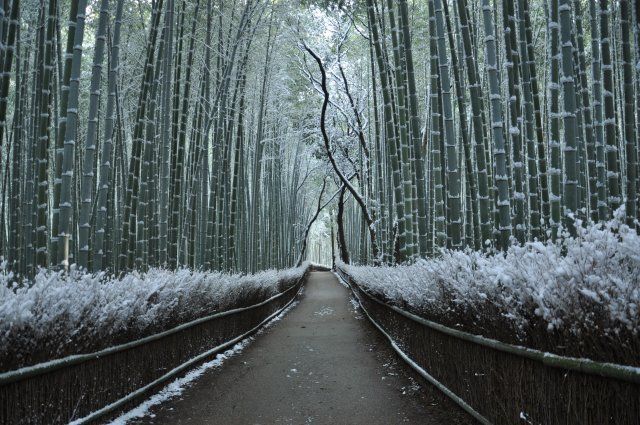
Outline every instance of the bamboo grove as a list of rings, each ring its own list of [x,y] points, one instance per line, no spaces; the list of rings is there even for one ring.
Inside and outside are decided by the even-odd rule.
[[[82,269],[119,273],[134,269],[190,267],[249,272],[272,267],[286,267],[297,261],[302,229],[310,212],[306,199],[312,168],[295,114],[279,114],[286,99],[287,82],[277,76],[283,53],[279,6],[265,1],[179,0],[128,1],[120,0],[8,0],[0,3],[1,48],[0,55],[0,140],[2,144],[2,186],[0,250],[9,270],[28,276],[42,268],[62,268],[74,264]]]
[[[342,156],[335,173],[356,176],[359,190],[348,190],[339,200],[336,234],[339,256],[345,261],[389,263],[436,255],[442,249],[504,250],[509,244],[549,240],[573,233],[578,222],[610,220],[622,205],[628,226],[638,229],[638,161],[640,44],[638,38],[640,15],[636,2],[565,0],[508,1],[426,0],[422,2],[368,0],[341,7],[345,15],[332,21],[331,48],[302,46],[310,60],[305,71],[310,81],[326,100],[327,151]],[[369,58],[367,62],[351,67],[350,83],[342,70],[357,55]],[[366,87],[355,96],[348,84]],[[351,111],[354,98],[358,106]]]
[[[246,272],[298,264],[306,257],[327,258],[327,245],[345,262],[399,263],[436,255],[442,248],[499,251],[513,243],[554,240],[574,231],[581,221],[606,222],[615,214],[625,214],[627,225],[638,228],[638,134],[640,130],[640,11],[631,0],[420,0],[305,1],[299,0],[0,0],[0,252],[6,268],[28,277],[41,268],[75,267],[117,273],[156,267],[184,267]]]

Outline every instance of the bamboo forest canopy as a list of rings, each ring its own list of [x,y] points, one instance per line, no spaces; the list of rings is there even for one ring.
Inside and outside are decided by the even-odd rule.
[[[287,0],[0,0],[0,186],[0,251],[6,268],[29,277],[39,268],[76,267],[118,273],[152,267],[208,269],[245,272],[290,267],[307,258],[328,263],[334,254],[347,263],[401,263],[439,254],[443,249],[504,250],[511,244],[571,237],[582,223],[609,221],[616,212],[626,218],[626,225],[638,229],[638,162],[640,43],[638,39],[640,13],[635,2],[599,0],[420,0],[299,1]]]

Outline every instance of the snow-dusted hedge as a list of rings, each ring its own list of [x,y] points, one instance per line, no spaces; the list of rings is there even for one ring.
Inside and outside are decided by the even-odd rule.
[[[567,355],[640,366],[640,236],[618,218],[600,225],[590,224],[580,227],[576,238],[565,237],[556,243],[528,243],[523,246],[511,246],[505,254],[490,255],[471,251],[445,251],[439,258],[419,261],[413,265],[394,267],[371,267],[339,264],[357,283],[375,295],[438,323],[507,342]]]
[[[4,270],[0,271],[0,372],[72,354],[92,351],[143,337],[216,312],[258,303],[290,287],[303,275],[309,266],[306,262],[301,267],[278,271],[270,270],[251,275],[228,274],[217,272],[181,270],[175,271],[152,269],[145,273],[130,273],[119,279],[102,274],[89,274],[74,270],[67,274],[42,270],[32,281],[17,283],[13,274]]]

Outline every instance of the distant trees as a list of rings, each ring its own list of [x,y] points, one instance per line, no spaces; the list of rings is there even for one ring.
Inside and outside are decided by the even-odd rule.
[[[547,2],[436,0],[411,5],[404,1],[371,0],[346,11],[344,20],[353,24],[366,39],[349,38],[348,43],[368,45],[370,59],[365,92],[357,95],[366,100],[372,122],[367,145],[375,151],[371,166],[373,187],[367,196],[381,218],[375,224],[384,262],[401,262],[421,256],[436,255],[439,248],[505,249],[510,243],[557,238],[561,227],[573,232],[576,219],[607,220],[624,203],[627,225],[638,227],[638,66],[638,12],[630,2],[551,0]],[[361,250],[362,230],[346,235],[346,244]],[[355,215],[354,227],[359,230],[367,217]],[[429,36],[415,44],[416,33]],[[333,58],[328,55],[324,64],[331,69]],[[346,217],[353,207],[347,202]],[[362,80],[362,73],[350,77]],[[376,260],[369,255],[364,261]]]
[[[287,81],[274,79],[274,56],[284,54],[278,20],[284,11],[277,5],[258,0],[231,3],[217,0],[161,0],[152,2],[100,1],[89,5],[86,0],[8,0],[0,10],[0,47],[0,123],[2,194],[0,201],[0,251],[11,271],[31,276],[38,267],[65,267],[71,264],[92,271],[124,272],[153,266],[207,268],[235,271],[247,271],[292,265],[297,261],[311,205],[290,200],[306,200],[303,186],[314,182],[299,170],[312,159],[302,154],[306,147],[296,140],[305,123],[295,123],[289,114],[276,113],[280,96],[286,96]]]
[[[534,0],[499,1],[435,0],[416,2],[383,0],[305,2],[303,7],[292,2],[199,0],[114,1],[6,0],[0,10],[0,252],[11,270],[29,276],[39,267],[58,268],[73,264],[91,271],[126,272],[133,269],[190,267],[250,272],[297,263],[312,231],[309,227],[319,205],[339,209],[338,252],[356,262],[399,263],[437,254],[441,248],[505,249],[510,243],[559,238],[561,229],[575,230],[576,219],[607,220],[624,203],[627,225],[636,228],[640,214],[638,158],[640,122],[638,8],[632,1]],[[325,102],[323,126],[317,120]],[[321,202],[318,194],[336,193]],[[330,169],[325,189],[319,189]]]

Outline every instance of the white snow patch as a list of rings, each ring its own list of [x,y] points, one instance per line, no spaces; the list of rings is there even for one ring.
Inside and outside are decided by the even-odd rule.
[[[360,308],[360,305],[356,298],[352,297],[350,297],[350,303],[352,307],[354,312],[358,312]],[[338,279],[341,281],[342,281],[342,279]]]
[[[183,323],[236,307],[240,301],[250,296],[266,299],[279,293],[283,282],[291,282],[301,278],[309,265],[283,270],[269,270],[251,275],[231,274],[209,271],[151,269],[145,273],[131,272],[120,278],[103,273],[91,274],[73,268],[69,273],[41,270],[28,282],[7,269],[7,262],[0,259],[0,359],[39,348],[46,341],[50,356],[54,358],[70,346],[89,353],[96,347],[86,347],[87,341],[111,341],[124,332],[146,336],[163,330],[163,324],[173,323],[176,319]]]
[[[129,421],[136,418],[140,418],[150,415],[151,408],[182,394],[192,383],[207,371],[213,368],[221,367],[224,361],[240,353],[259,335],[278,322],[292,309],[300,302],[296,300],[266,324],[252,336],[246,338],[236,344],[230,349],[217,355],[215,359],[209,362],[204,363],[184,376],[175,380],[135,408],[123,414],[108,424],[113,425],[124,425]]]
[[[334,313],[334,309],[331,307],[323,307],[320,311],[316,311],[314,314],[318,316],[324,316],[331,315]]]
[[[556,241],[528,242],[522,245],[513,244],[504,252],[482,252],[470,250],[443,250],[438,257],[418,260],[414,264],[382,267],[348,265],[343,263],[337,265],[367,291],[411,310],[428,313],[432,317],[454,317],[453,313],[465,314],[481,324],[489,302],[493,311],[497,310],[519,339],[528,328],[530,319],[541,320],[549,331],[562,331],[580,338],[581,332],[594,329],[601,335],[636,335],[640,326],[640,236],[625,223],[624,207],[616,211],[613,219],[603,223],[586,223],[576,220],[576,236],[572,237],[565,229],[560,229],[561,236]]]
[[[220,367],[226,360],[242,351],[253,339],[253,337],[248,337],[235,345],[234,347],[216,356],[214,360],[203,364],[197,368],[189,372],[184,376],[173,381],[157,393],[136,407],[110,422],[111,425],[123,425],[132,419],[139,418],[149,415],[150,408],[182,394],[186,388],[209,369]]]

